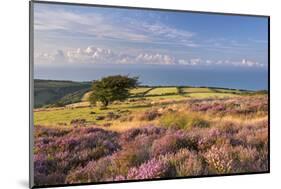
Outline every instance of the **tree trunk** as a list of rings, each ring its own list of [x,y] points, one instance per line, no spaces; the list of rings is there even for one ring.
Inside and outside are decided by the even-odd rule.
[[[107,107],[109,103],[108,100],[104,99],[102,102],[103,106],[106,107]]]

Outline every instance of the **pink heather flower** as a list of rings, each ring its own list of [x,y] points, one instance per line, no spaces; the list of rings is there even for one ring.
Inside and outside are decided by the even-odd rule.
[[[233,162],[232,153],[233,149],[230,145],[226,144],[223,145],[219,147],[215,146],[212,146],[210,150],[206,152],[205,157],[207,161],[207,163],[219,173],[223,174],[224,173],[230,173],[233,168]]]
[[[143,164],[139,167],[134,167],[129,170],[128,175],[127,174],[128,179],[146,179],[159,178],[165,176],[165,174],[167,174],[169,167],[168,163],[165,161],[158,160],[154,158],[153,159]]]

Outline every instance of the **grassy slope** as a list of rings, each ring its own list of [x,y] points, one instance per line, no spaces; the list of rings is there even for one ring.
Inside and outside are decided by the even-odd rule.
[[[146,92],[146,96],[153,95],[158,95],[173,94],[177,94],[177,88],[175,87],[159,87],[155,88],[151,90],[147,93]]]
[[[35,108],[46,106],[63,106],[68,104],[72,104],[78,102],[87,102],[90,94],[89,90],[91,86],[90,82],[77,82],[67,81],[45,80],[35,80],[34,84],[35,90]],[[154,99],[158,99],[159,96],[162,98],[177,98],[175,99],[182,98],[179,95],[186,97],[199,97],[197,98],[213,97],[232,96],[229,94],[242,94],[243,91],[232,89],[215,88],[199,87],[141,87],[130,90],[130,92],[132,97],[151,97],[158,96]],[[202,94],[204,93],[210,93],[208,94]]]
[[[34,122],[36,126],[39,125],[51,127],[71,128],[70,122],[75,119],[86,119],[88,127],[94,125],[109,130],[120,131],[124,131],[131,128],[135,128],[140,127],[144,125],[150,125],[155,123],[156,126],[160,124],[156,121],[160,121],[156,119],[151,122],[144,120],[140,120],[138,117],[143,114],[147,111],[151,111],[154,109],[161,111],[162,108],[169,107],[177,111],[187,107],[186,103],[188,99],[201,99],[197,97],[193,98],[185,98],[179,95],[175,97],[170,95],[167,98],[158,96],[150,97],[145,100],[141,100],[132,102],[126,101],[122,103],[118,103],[110,105],[107,109],[100,109],[100,107],[89,107],[87,103],[87,107],[76,108],[78,107],[70,108],[48,108],[41,111],[34,111]],[[109,112],[121,115],[121,118],[130,117],[134,117],[133,121],[130,120],[122,121],[119,119],[106,120],[108,119],[100,120],[95,119],[101,116],[107,117]],[[236,120],[238,121],[243,120],[243,116],[231,117],[224,116],[225,119]],[[230,94],[225,95],[231,95],[231,99],[235,100],[238,95]],[[223,117],[212,117],[214,116],[205,119],[210,120],[217,118],[221,119]],[[211,99],[209,96],[206,98],[214,100],[223,98],[212,97]],[[109,127],[103,127],[103,125],[108,123],[112,125]],[[240,96],[240,98],[249,98],[249,96]],[[209,93],[201,93],[203,96]],[[202,100],[206,99],[205,97],[201,97]],[[246,121],[251,117],[250,114]],[[205,115],[204,111],[201,116]],[[263,115],[257,114],[257,116],[262,116]],[[153,102],[158,102],[154,105]],[[85,104],[86,102],[80,102]],[[226,100],[229,98],[225,98]],[[220,93],[216,94],[219,95]]]
[[[200,87],[197,91],[196,88],[189,88],[192,92],[177,94],[177,87],[164,87],[154,88],[150,91],[150,88],[145,87],[143,88],[133,89],[134,95],[138,96],[140,93],[143,94],[147,91],[149,92],[152,91],[155,96],[145,96],[145,98],[133,97],[124,102],[117,102],[109,106],[107,110],[102,110],[98,107],[89,107],[90,103],[86,100],[89,95],[89,92],[85,93],[82,98],[82,102],[75,103],[67,105],[66,108],[54,108],[44,109],[41,111],[35,111],[35,125],[49,125],[64,124],[69,125],[72,119],[86,119],[88,123],[93,124],[103,124],[109,122],[104,120],[96,120],[96,116],[105,116],[109,112],[113,112],[115,113],[119,110],[128,110],[133,113],[134,112],[144,111],[153,108],[151,107],[158,108],[164,105],[171,104],[180,103],[185,100],[194,98],[198,99],[211,98],[215,98],[234,97],[240,95],[225,92],[225,93],[220,92],[218,93],[210,91],[205,87],[203,91]],[[166,95],[159,95],[161,94],[168,94]]]
[[[34,80],[34,91],[35,99],[34,97],[35,103],[35,107],[40,107],[49,104],[54,104],[59,102],[60,104],[64,105],[69,103],[73,103],[79,101],[85,92],[90,89],[90,83],[88,82],[79,82],[65,81],[43,80]]]
[[[242,91],[230,89],[205,88],[203,87],[141,87],[131,90],[132,98],[131,98],[124,102],[118,102],[111,105],[106,110],[102,110],[98,107],[90,107],[88,100],[89,95],[90,83],[81,83],[65,81],[47,81],[37,80],[36,82],[35,92],[37,104],[40,102],[46,102],[46,98],[53,103],[60,102],[65,104],[65,108],[49,108],[41,110],[39,109],[35,110],[35,117],[34,119],[35,125],[55,125],[59,124],[64,125],[69,125],[72,119],[86,119],[89,124],[101,124],[106,123],[109,121],[101,120],[96,120],[96,116],[104,116],[109,112],[115,112],[118,110],[127,110],[134,112],[144,111],[152,108],[153,107],[160,107],[163,105],[178,103],[188,99],[222,98],[229,97],[235,97],[245,93]],[[59,95],[55,94],[59,91]]]
[[[117,106],[111,105],[108,109],[104,110],[99,110],[101,109],[96,107],[90,108],[92,107],[75,108],[57,109],[50,111],[43,111],[35,112],[35,117],[34,121],[36,125],[39,124],[48,125],[65,124],[69,125],[72,119],[86,119],[88,123],[95,124],[102,124],[110,122],[111,121],[99,120],[97,122],[96,117],[99,116],[106,116],[108,112],[116,112],[118,109],[123,110],[129,110],[133,112],[146,109],[144,108],[146,107],[138,106]],[[95,114],[91,114],[91,112],[95,112]]]
[[[182,87],[184,88],[180,88],[181,93],[206,93],[213,92],[213,90],[209,88],[194,87]]]

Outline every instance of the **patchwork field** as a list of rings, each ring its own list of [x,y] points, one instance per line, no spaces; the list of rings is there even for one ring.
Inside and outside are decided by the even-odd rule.
[[[99,105],[92,107],[88,101],[89,93],[84,93],[79,102],[61,106],[43,107],[34,109],[35,140],[34,151],[34,161],[35,181],[36,185],[95,182],[114,181],[203,175],[226,174],[250,172],[264,172],[268,170],[268,98],[266,94],[258,94],[253,92],[228,89],[200,88],[192,87],[140,87],[130,91],[131,97],[124,101],[117,101],[104,108]]]
[[[177,94],[178,92],[178,91],[176,87],[157,87],[159,88],[154,88],[147,93],[146,92],[146,96],[153,95],[158,95],[173,94]]]
[[[148,91],[152,89],[153,88],[147,87],[140,87],[138,88],[133,89],[129,92],[134,96],[136,96],[140,95],[144,96]]]
[[[208,88],[203,88],[197,87],[199,88],[193,87],[183,87],[181,88],[180,89],[181,93],[209,93],[214,92],[212,89]],[[226,91],[228,91],[227,89]]]
[[[177,87],[156,87],[152,88],[146,87],[139,87],[130,91],[133,97],[123,102],[116,102],[105,109],[104,110],[99,107],[91,107],[88,101],[89,96],[91,92],[88,92],[83,95],[80,102],[75,103],[66,105],[63,107],[41,108],[35,109],[34,117],[34,121],[35,125],[45,125],[49,126],[58,125],[70,125],[71,121],[76,118],[85,119],[87,122],[87,124],[102,124],[108,121],[102,120],[97,120],[96,117],[104,116],[108,113],[113,113],[125,111],[126,112],[136,112],[154,107],[171,104],[178,103],[190,99],[196,98],[200,99],[209,98],[218,98],[235,97],[239,95],[228,92],[225,88],[225,92],[221,92],[217,93],[207,88],[196,88],[192,87],[188,88],[184,88],[184,93],[179,94]]]

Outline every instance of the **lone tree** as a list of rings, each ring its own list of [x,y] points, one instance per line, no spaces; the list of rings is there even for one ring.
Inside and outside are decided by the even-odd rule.
[[[105,77],[100,80],[94,81],[92,87],[92,92],[89,98],[91,104],[95,104],[99,101],[101,102],[104,107],[106,107],[111,103],[114,101],[118,100],[122,101],[128,98],[130,94],[129,95],[129,90],[130,88],[134,88],[139,84],[138,81],[138,77],[133,77],[131,78],[127,76],[117,75],[113,76],[111,76]]]

